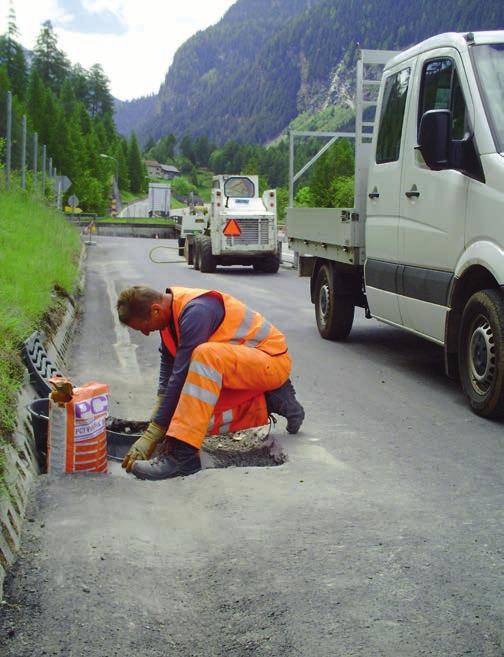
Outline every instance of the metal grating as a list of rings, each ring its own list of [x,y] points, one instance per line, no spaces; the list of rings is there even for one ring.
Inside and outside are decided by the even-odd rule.
[[[245,245],[267,245],[269,241],[269,225],[270,219],[267,217],[250,217],[245,218],[235,218],[240,228],[241,232],[240,236],[226,238],[226,246]]]
[[[30,380],[38,395],[42,397],[47,397],[51,389],[48,383],[48,379],[53,376],[62,376],[62,372],[55,366],[49,358],[43,345],[40,333],[36,331],[24,342],[23,349],[23,359],[30,374]]]

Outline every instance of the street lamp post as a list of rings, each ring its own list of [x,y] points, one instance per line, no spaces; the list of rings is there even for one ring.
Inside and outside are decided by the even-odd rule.
[[[112,156],[108,155],[109,154],[100,153],[100,157],[114,161],[115,165],[115,181],[116,187],[114,191],[117,197],[118,204],[120,205],[121,201],[120,200],[119,177],[119,164],[117,159]]]

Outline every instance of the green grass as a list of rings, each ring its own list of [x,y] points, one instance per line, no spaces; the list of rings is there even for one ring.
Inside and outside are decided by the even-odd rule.
[[[94,220],[98,224],[102,223],[121,224],[149,224],[170,225],[176,223],[175,221],[169,218],[154,217],[150,218],[148,217],[144,218],[112,217],[101,217]]]
[[[21,193],[0,191],[0,437],[6,438],[15,428],[17,393],[22,384],[23,372],[20,356],[22,342],[48,318],[48,311],[62,305],[62,297],[65,293],[73,293],[76,282],[80,244],[79,231],[68,223],[63,215],[42,202],[38,202]]]
[[[134,194],[128,191],[126,191],[120,190],[120,193],[121,203],[124,204],[130,203],[135,201],[140,200],[144,197],[137,194]]]

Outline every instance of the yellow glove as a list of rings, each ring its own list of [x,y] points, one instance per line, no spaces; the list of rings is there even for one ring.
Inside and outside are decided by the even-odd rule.
[[[133,465],[136,460],[146,460],[151,457],[158,443],[164,439],[166,434],[166,430],[155,423],[151,422],[140,438],[134,443],[123,460],[122,463],[122,467],[126,469],[127,473],[131,471]]]

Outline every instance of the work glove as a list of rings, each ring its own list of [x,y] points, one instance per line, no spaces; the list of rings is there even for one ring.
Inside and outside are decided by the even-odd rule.
[[[153,422],[150,422],[147,428],[142,435],[132,446],[125,457],[122,462],[122,467],[126,469],[127,472],[130,472],[136,460],[148,460],[154,452],[158,443],[162,441],[166,435],[166,429],[161,427]]]

